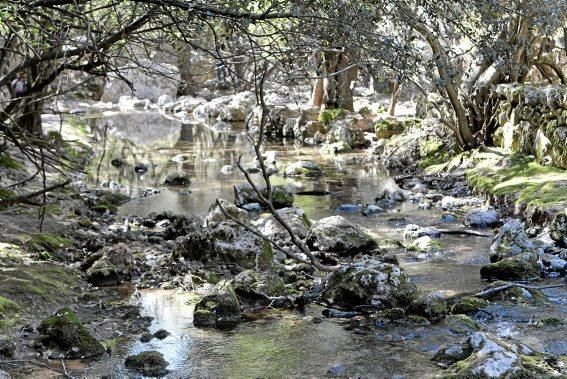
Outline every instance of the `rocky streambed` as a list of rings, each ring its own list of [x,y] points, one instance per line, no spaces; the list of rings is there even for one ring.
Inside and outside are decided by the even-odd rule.
[[[73,261],[72,287],[61,302],[53,301],[51,289],[45,292],[45,321],[34,320],[31,308],[23,311],[26,328],[12,332],[5,341],[7,362],[0,368],[15,375],[52,375],[54,370],[72,375],[107,376],[148,375],[233,377],[293,375],[297,376],[428,377],[439,375],[514,376],[565,375],[567,291],[564,284],[566,250],[554,233],[563,227],[559,217],[551,230],[527,228],[519,221],[507,219],[500,209],[490,209],[457,178],[393,177],[366,149],[338,155],[321,155],[318,148],[278,141],[264,145],[265,162],[270,171],[278,213],[325,266],[342,265],[334,274],[322,275],[306,264],[292,261],[285,254],[304,255],[246,185],[236,165],[239,155],[247,172],[260,184],[261,178],[249,141],[236,124],[231,131],[219,131],[195,122],[182,122],[150,112],[127,112],[88,120],[93,135],[98,136],[88,175],[76,183],[78,198],[69,207],[75,215],[74,242],[66,245],[65,268]],[[58,330],[91,333],[95,341],[82,350],[76,341],[57,340]],[[281,250],[268,246],[250,230],[257,230],[278,244]],[[517,280],[526,285],[509,287],[486,279]],[[35,366],[29,362],[46,362],[52,370]],[[57,302],[69,308],[57,310]]]

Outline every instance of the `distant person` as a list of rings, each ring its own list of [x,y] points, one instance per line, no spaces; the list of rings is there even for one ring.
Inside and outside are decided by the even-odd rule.
[[[11,86],[15,98],[18,98],[23,96],[27,89],[27,76],[25,72],[19,72],[17,75],[16,79],[12,80]]]

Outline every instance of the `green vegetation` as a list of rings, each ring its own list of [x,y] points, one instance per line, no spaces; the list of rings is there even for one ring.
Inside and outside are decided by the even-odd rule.
[[[40,250],[45,249],[45,250],[53,252],[63,247],[72,245],[72,241],[64,237],[50,234],[46,233],[36,233],[31,235],[31,239],[25,243],[29,249],[34,250]]]
[[[513,195],[515,199],[515,205],[534,206],[542,210],[567,205],[567,171],[553,167],[540,165],[532,159],[519,154],[514,154],[495,164],[494,160],[482,160],[473,168],[466,171],[467,179],[474,189],[481,192],[499,196]]]
[[[324,124],[325,125],[329,125],[334,121],[337,119],[345,117],[349,112],[346,110],[341,108],[338,108],[334,109],[327,109],[321,112],[318,117],[318,121]]]
[[[0,153],[0,167],[16,170],[23,170],[24,166],[19,162],[14,159],[7,154],[3,153]]]
[[[16,321],[18,317],[17,312],[21,309],[18,305],[9,299],[8,299],[0,295],[0,331],[1,331],[9,327]]]

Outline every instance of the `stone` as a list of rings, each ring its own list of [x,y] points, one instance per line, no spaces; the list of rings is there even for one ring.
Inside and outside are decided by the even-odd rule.
[[[323,175],[323,171],[320,166],[315,163],[311,161],[306,161],[302,160],[294,163],[286,167],[284,174],[286,176],[296,176],[317,177]]]
[[[224,199],[219,199],[220,204],[226,213],[232,217],[240,221],[245,223],[249,222],[249,217],[247,211],[236,206],[228,201]],[[205,218],[204,225],[207,227],[213,227],[218,224],[222,222],[230,220],[222,211],[218,204],[216,202],[210,207],[209,212]]]
[[[285,290],[283,280],[275,273],[270,271],[262,272],[250,269],[240,272],[233,280],[233,287],[237,296],[241,301],[245,300],[247,304],[255,305],[258,300],[263,301],[269,305],[270,300],[265,296],[279,296],[283,294]]]
[[[209,327],[213,326],[219,329],[229,329],[234,327],[240,322],[241,316],[239,303],[231,284],[225,281],[220,281],[215,287],[213,293],[206,296],[198,303],[195,306],[195,312],[193,324],[197,327]],[[214,325],[212,325],[212,321],[211,312],[214,317]]]
[[[466,343],[464,344],[459,344],[441,348],[435,355],[432,359],[435,362],[445,367],[449,366],[459,361],[463,360],[467,358],[473,353],[473,347]]]
[[[16,345],[9,336],[5,335],[0,335],[0,356],[7,358],[13,358],[16,350]],[[0,313],[0,317],[4,318],[4,314]]]
[[[534,253],[524,253],[511,257],[502,259],[497,262],[486,265],[481,268],[480,274],[483,279],[490,279],[525,281],[539,278],[541,274],[541,269],[538,262],[538,256]]]
[[[363,132],[358,125],[359,120],[358,116],[350,115],[346,117],[338,119],[333,122],[330,130],[325,137],[325,144],[333,144],[338,142],[342,142],[352,149],[359,148],[365,148],[370,145],[370,141],[366,139]]]
[[[527,236],[523,225],[521,221],[512,219],[505,223],[500,229],[498,234],[493,241],[490,248],[490,261],[494,262],[521,254],[526,253],[538,253],[538,250],[536,246]]]
[[[352,308],[361,305],[372,305],[380,309],[387,309],[397,307],[407,307],[417,296],[416,286],[412,283],[408,274],[398,266],[394,264],[385,263],[373,258],[365,258],[348,265],[344,265],[337,271],[333,273],[322,294],[323,300],[334,306]]]
[[[167,367],[169,364],[164,358],[162,353],[155,351],[145,351],[135,355],[128,356],[125,360],[125,367],[129,369],[145,376],[158,377],[165,376],[168,372]]]
[[[324,143],[320,149],[320,153],[324,155],[328,155],[332,156],[344,153],[349,153],[352,149],[347,143],[343,141],[338,141],[340,142],[330,143]]]
[[[486,210],[479,208],[468,211],[465,217],[464,224],[469,227],[488,228],[496,227],[500,226],[500,216],[497,211],[490,209]]]
[[[161,329],[157,331],[153,334],[153,337],[158,338],[156,339],[162,340],[168,337],[171,333],[164,329]]]
[[[307,238],[307,243],[310,248],[322,251],[335,253],[341,256],[353,256],[359,254],[366,254],[374,252],[377,248],[377,243],[373,238],[357,226],[351,224],[348,220],[341,216],[333,216],[321,219],[313,224],[312,228]]]
[[[164,185],[169,186],[185,186],[190,184],[190,180],[189,175],[185,172],[176,172],[168,174],[164,182]]]
[[[383,213],[386,211],[382,208],[374,204],[364,204],[361,208],[360,213],[364,216],[370,216],[376,214]]]
[[[407,311],[408,314],[420,316],[425,318],[431,322],[440,322],[444,318],[447,313],[447,303],[443,295],[438,292],[434,292],[420,297],[411,303]]]
[[[99,356],[106,352],[104,346],[94,338],[78,318],[74,311],[68,308],[62,308],[52,316],[44,320],[38,328],[40,334],[38,339],[41,344],[46,347],[59,349],[65,358],[70,359],[89,358]]]
[[[134,259],[129,247],[124,243],[118,243],[118,244],[102,248],[99,253],[100,258],[93,263],[86,271],[86,280],[94,286],[111,286],[120,284],[124,280],[130,279],[134,269]]]
[[[272,186],[272,205],[277,209],[291,207],[294,201],[294,195],[292,191],[288,186],[280,185]],[[262,204],[258,196],[250,184],[234,185],[235,204],[238,208],[250,203],[258,203]],[[263,187],[259,189],[262,196],[267,197],[267,187]]]
[[[416,239],[410,244],[406,247],[408,251],[413,251],[421,253],[433,253],[441,250],[442,247],[440,243],[428,236],[423,236]]]
[[[404,120],[399,120],[395,118],[386,118],[377,121],[374,126],[375,128],[376,137],[379,139],[389,139],[396,135],[401,134],[406,128],[406,124]]]
[[[441,234],[437,228],[433,227],[427,227],[423,228],[414,224],[410,224],[405,226],[404,233],[404,239],[416,239],[421,237],[428,236],[433,238],[437,238],[441,237]]]
[[[541,257],[543,267],[547,272],[551,272],[558,273],[562,276],[564,276],[567,268],[567,260],[563,259],[558,256],[553,255],[546,253]]]
[[[555,215],[550,226],[550,236],[557,244],[559,246],[567,248],[567,208],[566,210]]]

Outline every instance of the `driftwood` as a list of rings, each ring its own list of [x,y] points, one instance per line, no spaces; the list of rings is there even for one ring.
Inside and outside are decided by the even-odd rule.
[[[489,289],[483,291],[473,295],[473,296],[478,297],[483,297],[515,287],[526,289],[540,290],[554,288],[558,288],[566,286],[567,284],[558,284],[552,285],[536,286],[517,283],[507,283],[507,284],[497,287]]]
[[[53,186],[46,187],[40,190],[29,193],[16,196],[0,200],[0,207],[5,207],[10,206],[21,203],[31,205],[41,205],[36,203],[31,200],[35,197],[46,194],[46,193],[56,189],[64,187],[70,183],[71,183],[71,180],[66,180],[64,182],[52,185]]]
[[[441,234],[458,235],[462,235],[462,234],[489,238],[493,237],[493,235],[488,233],[483,233],[478,231],[465,229],[438,229],[438,230]]]

